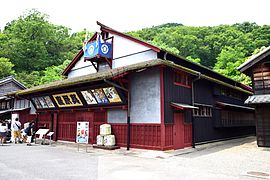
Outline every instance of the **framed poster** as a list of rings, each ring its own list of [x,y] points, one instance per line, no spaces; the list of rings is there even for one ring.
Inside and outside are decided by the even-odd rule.
[[[78,121],[77,124],[76,139],[76,143],[83,143],[88,144],[89,130],[89,122]]]
[[[32,100],[36,106],[37,109],[41,109],[42,107],[42,106],[37,98],[32,98]]]
[[[44,108],[48,108],[48,106],[45,101],[43,97],[38,97],[38,99],[43,109]]]
[[[95,97],[98,103],[100,104],[104,103],[102,104],[105,104],[109,103],[109,101],[105,95],[101,87],[100,89],[96,89],[92,90],[91,91]]]
[[[97,104],[97,102],[93,95],[92,94],[90,90],[85,90],[87,91],[81,91],[81,92],[87,103],[89,105]]]
[[[106,96],[110,102],[111,103],[121,103],[122,101],[115,88],[113,87],[106,87],[108,88],[103,88],[103,90]]]
[[[45,96],[43,97],[45,101],[49,108],[54,108],[55,107],[50,97],[49,96]]]

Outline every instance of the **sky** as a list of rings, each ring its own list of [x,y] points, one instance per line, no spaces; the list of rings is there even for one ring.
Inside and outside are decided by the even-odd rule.
[[[232,24],[246,22],[254,22],[260,25],[270,25],[270,16],[269,14],[270,0],[162,0],[100,0],[98,1],[90,0],[10,0],[1,1],[0,8],[0,29],[3,29],[6,23],[16,19],[26,11],[34,8],[43,13],[49,15],[49,21],[54,24],[61,25],[71,28],[73,32],[81,31],[85,28],[92,32],[97,30],[96,20],[119,31],[125,32],[167,23],[180,23],[189,26],[213,26],[223,24]]]

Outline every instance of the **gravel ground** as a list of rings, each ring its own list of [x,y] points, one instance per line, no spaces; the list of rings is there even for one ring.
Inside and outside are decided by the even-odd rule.
[[[58,143],[52,146],[44,145],[40,145],[26,146],[26,144],[6,144],[0,148],[1,157],[0,160],[0,180],[34,180],[51,179],[53,180],[62,179],[66,180],[71,179],[103,179],[118,180],[147,179],[151,180],[180,179],[270,179],[270,148],[258,148],[256,145],[255,137],[248,137],[239,139],[197,146],[195,149],[188,149],[176,151],[168,151],[164,152],[133,149],[130,152],[123,149],[112,151],[101,150],[90,147],[86,148],[81,146],[78,152],[77,146],[73,144],[64,144]]]

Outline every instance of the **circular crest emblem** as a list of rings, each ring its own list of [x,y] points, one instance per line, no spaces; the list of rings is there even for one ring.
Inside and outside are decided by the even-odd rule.
[[[107,54],[109,50],[109,49],[108,45],[104,44],[101,45],[101,50],[103,54]]]
[[[94,51],[94,47],[95,46],[91,45],[90,46],[88,49],[88,54],[91,55],[92,55]]]

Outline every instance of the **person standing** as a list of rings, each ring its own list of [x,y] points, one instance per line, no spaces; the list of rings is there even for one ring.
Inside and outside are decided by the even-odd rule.
[[[5,140],[7,133],[7,126],[5,122],[3,122],[2,124],[1,122],[0,129],[0,134],[1,144],[3,147],[3,144]]]
[[[18,118],[16,118],[14,123],[13,126],[13,132],[15,144],[20,141],[21,135],[21,130],[20,132],[21,128],[21,124]]]
[[[33,129],[35,120],[34,122],[34,120],[30,122],[28,126],[25,130],[25,132],[27,136],[27,144],[28,146],[31,145],[32,138],[33,134]]]

